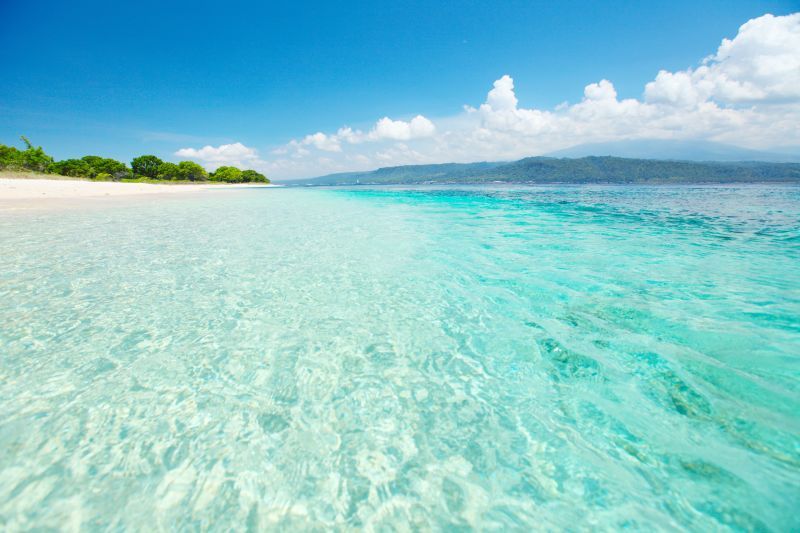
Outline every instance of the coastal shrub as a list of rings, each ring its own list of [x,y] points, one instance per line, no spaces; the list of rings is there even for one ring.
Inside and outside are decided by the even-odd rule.
[[[179,179],[180,171],[178,165],[168,162],[164,162],[159,165],[156,177],[160,180],[175,180]]]
[[[177,164],[179,177],[181,180],[196,181],[204,181],[208,179],[208,174],[203,167],[196,163],[188,161],[183,161]]]
[[[236,167],[228,166],[222,166],[209,176],[212,181],[216,181],[230,183],[247,183],[251,182],[262,183],[269,183],[269,180],[264,175],[252,170],[248,170],[242,171]]]
[[[220,166],[211,176],[211,180],[229,183],[233,183],[240,182],[242,171],[235,167],[229,166]]]
[[[124,178],[130,177],[132,171],[123,163],[110,158],[105,158],[97,156],[83,156],[82,160],[89,164],[92,170],[92,177],[99,177],[99,174],[106,174],[110,175],[112,179],[118,180]]]
[[[21,140],[25,143],[26,148],[22,153],[22,160],[24,168],[38,172],[45,172],[49,166],[53,162],[53,158],[44,152],[41,146],[35,148],[25,136],[20,136]]]
[[[0,145],[0,169],[22,169],[22,162],[21,151],[12,146]]]
[[[240,178],[242,182],[249,183],[247,182],[262,183],[269,183],[269,180],[264,175],[257,172],[253,170],[244,170],[241,174]]]
[[[81,159],[67,159],[50,164],[47,170],[49,173],[62,175],[64,176],[89,178],[94,177],[95,173],[90,165],[85,161]]]
[[[20,150],[11,146],[0,145],[0,169],[23,170],[28,170],[38,172],[46,172],[48,168],[53,162],[53,158],[45,153],[41,147],[34,147],[24,135],[20,137],[26,146],[26,150]]]
[[[85,162],[94,170],[98,165],[99,167],[100,162],[103,158],[98,156],[87,155],[80,159]],[[97,172],[94,173],[97,174]]]
[[[156,179],[158,175],[159,168],[163,161],[154,155],[145,155],[134,158],[131,163],[131,166],[133,173],[139,176]]]
[[[110,174],[106,173],[99,173],[93,178],[100,181],[110,181],[116,178]]]

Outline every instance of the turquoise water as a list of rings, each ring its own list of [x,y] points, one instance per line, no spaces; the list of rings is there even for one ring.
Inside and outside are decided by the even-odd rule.
[[[0,213],[0,529],[48,528],[103,530],[385,529],[458,530],[600,529],[797,530],[800,495],[800,187],[578,187],[217,191],[177,198],[111,200],[75,207]]]

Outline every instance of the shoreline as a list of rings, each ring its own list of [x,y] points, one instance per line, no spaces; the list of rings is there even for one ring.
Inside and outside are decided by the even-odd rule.
[[[0,175],[0,207],[11,207],[21,203],[29,207],[55,200],[100,199],[114,197],[124,197],[170,195],[192,193],[214,190],[225,190],[249,188],[276,188],[280,185],[252,183],[178,183],[174,184],[160,183],[132,183],[96,181],[77,179],[57,179],[38,177]]]

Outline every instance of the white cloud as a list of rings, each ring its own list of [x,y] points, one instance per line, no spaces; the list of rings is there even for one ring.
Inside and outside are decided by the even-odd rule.
[[[617,97],[617,93],[612,83],[605,79],[604,79],[599,82],[587,85],[584,90],[584,95],[586,100],[597,101],[615,101]]]
[[[654,103],[672,103],[682,105],[692,105],[712,99],[717,102],[726,104],[795,101],[800,98],[800,12],[789,16],[777,17],[770,14],[751,20],[741,26],[735,39],[724,39],[715,54],[705,59],[700,67],[675,73],[661,70],[655,80],[647,84],[645,90],[645,100]]]
[[[221,166],[227,165],[231,165],[243,168],[256,168],[264,165],[265,162],[260,159],[256,150],[237,142],[238,143],[226,144],[215,147],[207,145],[199,149],[189,148],[182,148],[175,152],[174,156],[197,160],[201,162],[206,168],[213,170]]]
[[[360,170],[399,164],[483,160],[502,160],[540,154],[581,143],[640,138],[707,139],[755,148],[800,144],[800,36],[800,13],[781,17],[766,15],[746,22],[732,39],[723,39],[716,52],[694,67],[675,72],[662,70],[644,87],[642,98],[620,98],[612,82],[605,79],[585,86],[582,100],[572,104],[565,102],[552,109],[520,108],[512,76],[505,74],[495,81],[484,102],[477,107],[465,105],[461,113],[434,120],[418,115],[409,120],[380,119],[366,132],[346,126],[333,133],[317,132],[272,150],[275,159],[261,162],[253,149],[240,144],[180,150],[177,154],[214,164],[223,161],[260,161],[261,169],[278,177],[299,177],[348,170]]]
[[[488,92],[487,101],[484,105],[488,108],[495,111],[500,111],[516,109],[518,102],[514,92],[514,83],[512,78],[508,75],[504,75],[500,79],[495,81],[493,85],[493,89]]]
[[[312,145],[320,150],[334,152],[340,152],[341,148],[338,136],[334,135],[329,136],[321,132],[316,133],[305,137],[301,143],[304,145]]]
[[[357,144],[363,141],[363,133],[359,131],[355,131],[349,127],[341,127],[337,132],[337,136],[338,138],[351,144]]]
[[[648,83],[645,88],[645,100],[650,103],[668,103],[686,107],[693,106],[707,98],[707,93],[710,87],[704,84],[698,84],[693,81],[691,72],[682,71],[674,73],[661,70],[654,81]]]
[[[436,129],[434,124],[428,119],[422,115],[418,115],[408,122],[400,120],[392,120],[387,117],[378,120],[374,128],[370,134],[370,139],[382,139],[401,140],[403,141],[418,138],[430,137],[435,133]]]
[[[513,131],[525,134],[533,134],[538,133],[545,129],[551,117],[548,113],[537,110],[518,109],[518,100],[515,95],[513,79],[508,75],[504,75],[493,83],[493,87],[487,95],[486,102],[479,107],[478,111],[482,119],[482,126],[488,130],[498,130]],[[479,131],[479,135],[486,138],[486,131]],[[468,108],[468,113],[472,112],[472,108]]]

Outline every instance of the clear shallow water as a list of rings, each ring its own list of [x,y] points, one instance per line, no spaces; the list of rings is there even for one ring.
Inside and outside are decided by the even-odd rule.
[[[796,508],[800,496],[800,188],[750,187],[302,190],[235,191],[52,211],[0,212],[0,528],[13,530],[39,527],[101,529],[379,529],[682,528],[786,531],[800,527]]]

